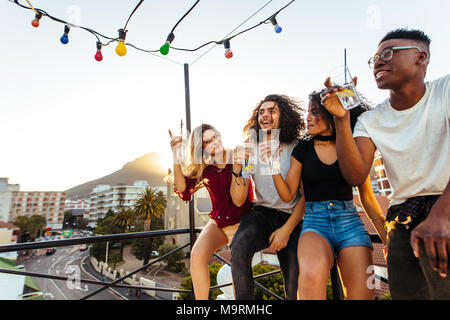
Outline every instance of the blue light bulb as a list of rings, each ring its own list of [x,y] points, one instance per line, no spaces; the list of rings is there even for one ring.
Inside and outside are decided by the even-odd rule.
[[[63,34],[60,39],[61,43],[63,44],[67,44],[69,41],[68,35],[67,34]]]
[[[281,27],[277,25],[276,24],[275,28],[274,28],[276,33],[281,33],[282,31],[282,27]]]

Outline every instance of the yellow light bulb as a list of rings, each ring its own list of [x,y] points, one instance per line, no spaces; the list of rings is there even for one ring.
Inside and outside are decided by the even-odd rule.
[[[123,41],[119,40],[118,44],[116,48],[116,53],[120,56],[124,56],[126,53],[127,52],[126,47]]]

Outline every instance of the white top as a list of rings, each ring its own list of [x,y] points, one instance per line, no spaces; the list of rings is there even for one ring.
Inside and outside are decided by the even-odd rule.
[[[269,172],[268,163],[261,161],[257,161],[255,168],[255,172],[251,174],[248,173],[243,170],[242,174],[244,178],[249,179],[250,175],[253,181],[254,193],[254,197],[253,204],[263,206],[270,208],[279,210],[291,214],[299,198],[298,192],[296,196],[289,204],[283,201],[278,194],[272,176]],[[280,169],[282,177],[285,179],[290,167],[291,155],[294,148],[297,144],[299,140],[295,140],[292,144],[281,144],[282,148],[280,155]]]
[[[381,154],[385,166],[387,177],[392,188],[392,194],[388,196],[391,200],[390,205],[400,204],[408,198],[418,196],[442,194],[449,180],[450,174],[450,74],[430,82],[425,82],[426,90],[425,94],[416,105],[406,110],[398,111],[391,106],[389,98],[372,110],[365,112],[359,117],[354,130],[353,137],[369,137]]]

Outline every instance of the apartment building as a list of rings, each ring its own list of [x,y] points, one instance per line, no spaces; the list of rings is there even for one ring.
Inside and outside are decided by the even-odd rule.
[[[383,160],[381,155],[378,149],[375,153],[374,157],[374,161],[373,165],[376,173],[378,183],[378,187],[380,194],[387,196],[391,194],[392,190],[387,177],[385,168]]]
[[[23,215],[27,216],[38,215],[45,216],[47,223],[47,227],[54,229],[60,229],[62,226],[64,216],[65,198],[65,193],[60,191],[13,191],[12,194],[9,217],[8,221],[13,222],[18,216]]]
[[[89,219],[90,211],[90,203],[89,199],[82,199],[80,200],[66,200],[65,203],[64,211],[67,212],[67,211],[72,212],[73,215],[74,213],[75,211],[77,215],[82,215],[84,219],[88,220]]]
[[[19,191],[20,187],[18,184],[9,184],[9,178],[0,178],[0,221],[5,221],[6,223],[9,219],[9,216],[11,204],[12,194],[13,191]]]
[[[112,186],[110,185],[99,185],[95,187],[90,195],[89,201],[90,203],[90,210],[88,219],[90,227],[95,227],[97,219],[103,218],[108,211],[118,212],[122,208],[131,208],[140,197],[146,188],[150,187],[147,181],[139,180],[132,185],[126,185],[120,184]],[[165,187],[151,187],[157,192],[163,190],[165,191]]]

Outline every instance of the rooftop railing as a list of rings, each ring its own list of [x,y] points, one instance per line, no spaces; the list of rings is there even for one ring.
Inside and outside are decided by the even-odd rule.
[[[31,242],[0,246],[0,253],[56,247],[112,241],[147,238],[157,236],[164,236],[182,234],[190,234],[190,238],[195,240],[196,234],[201,232],[201,228],[191,228],[187,228],[130,233],[126,233],[106,235],[99,235],[88,237],[38,242]],[[192,250],[193,240],[179,247],[134,270],[131,272],[110,282],[99,281],[87,279],[79,279],[80,283],[93,284],[103,286],[81,298],[81,300],[86,300],[107,289],[113,287],[140,290],[144,290],[191,293],[194,298],[194,290],[188,290],[172,288],[138,286],[122,284],[123,280],[136,274],[140,271],[145,269],[163,260],[170,255],[186,248],[190,246]],[[63,276],[16,270],[0,269],[0,273],[20,275],[65,281],[70,280],[69,277]],[[333,296],[334,301],[343,299],[342,287],[338,271],[335,263],[330,273]],[[255,280],[268,276],[272,276],[281,272],[280,269],[255,276],[254,281],[255,286],[276,299],[283,300],[280,296],[261,285]],[[370,234],[372,243],[381,243],[381,240],[377,234]],[[226,264],[231,266],[231,263],[216,253],[213,255]],[[210,288],[212,290],[231,285],[230,282],[225,284],[217,285]],[[378,280],[388,283],[387,279],[376,276]]]

